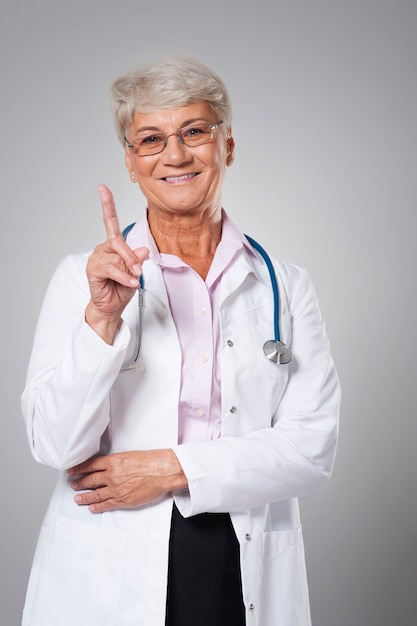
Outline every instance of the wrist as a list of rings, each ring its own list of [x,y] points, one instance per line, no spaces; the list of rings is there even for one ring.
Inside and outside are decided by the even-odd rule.
[[[172,492],[182,490],[188,488],[188,482],[187,478],[179,461],[177,457],[172,449],[167,450],[169,461],[170,467],[168,477],[169,478],[167,486],[169,487],[168,491]]]
[[[85,312],[85,321],[107,344],[112,345],[116,334],[121,324],[121,316],[106,316],[90,302],[87,306]]]

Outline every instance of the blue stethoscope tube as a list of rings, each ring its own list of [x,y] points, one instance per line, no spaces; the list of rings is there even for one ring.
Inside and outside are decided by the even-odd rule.
[[[261,256],[265,262],[269,273],[274,302],[274,314],[273,318],[274,334],[274,339],[266,341],[263,347],[264,354],[269,361],[278,364],[286,364],[290,362],[292,358],[291,349],[281,341],[279,324],[280,314],[280,304],[278,287],[276,275],[270,257],[262,246],[246,234],[245,236],[251,245]],[[142,274],[139,279],[138,296],[138,326],[137,343],[135,353],[135,357],[132,363],[120,371],[129,371],[137,369],[137,363],[140,352],[142,335],[143,321],[144,291],[144,279]],[[127,235],[133,227],[135,223],[132,223],[123,230],[122,235],[126,239]]]
[[[292,354],[290,348],[281,341],[279,323],[280,316],[279,305],[280,304],[278,286],[276,275],[269,255],[261,245],[246,234],[245,236],[252,247],[259,252],[265,262],[269,272],[274,302],[274,339],[266,341],[263,347],[264,353],[267,359],[274,363],[281,364],[288,364],[292,359]]]

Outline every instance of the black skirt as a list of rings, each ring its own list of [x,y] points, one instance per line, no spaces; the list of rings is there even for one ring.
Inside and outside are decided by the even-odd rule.
[[[229,514],[207,513],[188,518],[183,518],[174,503],[171,526],[167,597],[166,626],[245,626],[245,613],[242,594],[239,554],[239,545],[230,518]]]

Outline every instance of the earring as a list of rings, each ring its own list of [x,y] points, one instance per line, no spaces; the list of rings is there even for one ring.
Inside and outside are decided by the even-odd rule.
[[[134,172],[131,172],[131,178],[132,182],[137,182],[137,180],[136,176]]]

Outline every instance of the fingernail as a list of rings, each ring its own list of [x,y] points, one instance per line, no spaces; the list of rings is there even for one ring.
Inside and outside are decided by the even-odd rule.
[[[136,275],[140,275],[141,271],[141,268],[139,264],[135,264],[132,269],[134,274]]]

